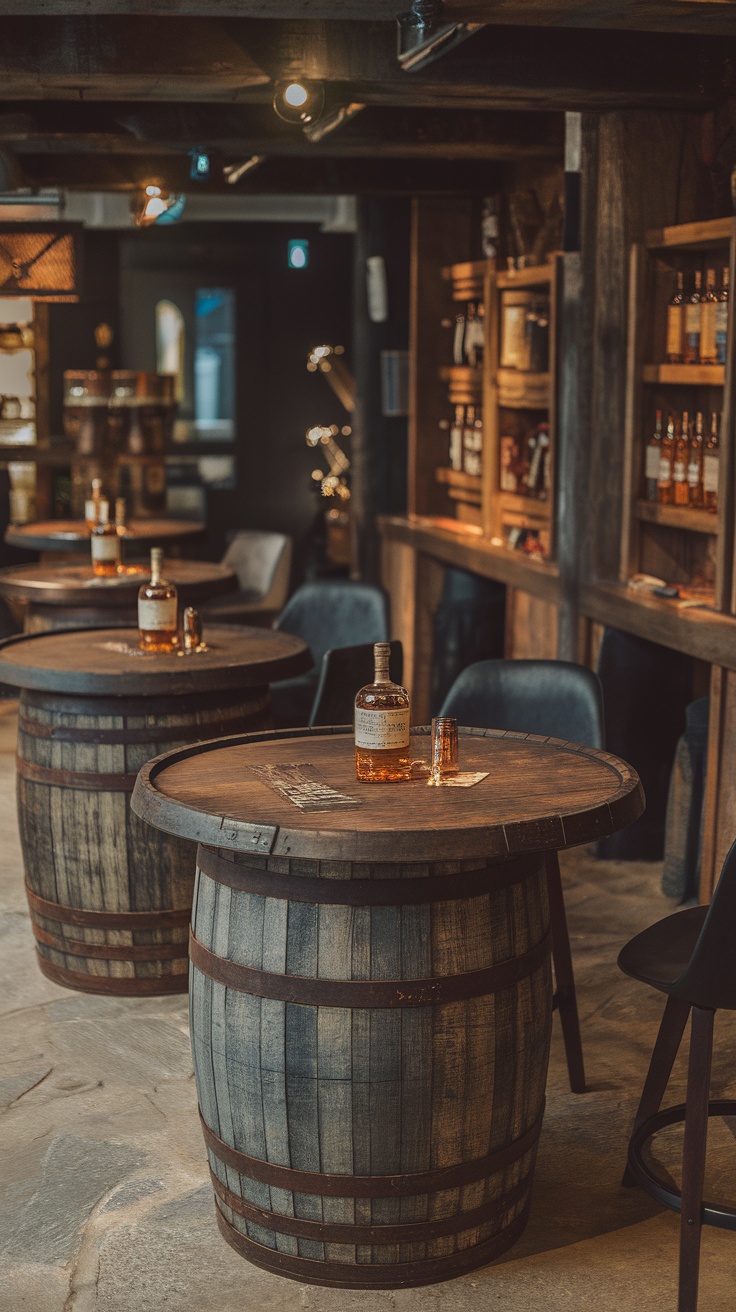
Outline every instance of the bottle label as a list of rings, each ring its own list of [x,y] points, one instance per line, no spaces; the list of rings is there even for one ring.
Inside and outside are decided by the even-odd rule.
[[[702,362],[715,362],[717,357],[716,346],[716,314],[718,307],[716,303],[706,302],[702,307],[700,349],[700,357]]]
[[[679,357],[682,351],[682,305],[668,307],[667,326],[666,355],[670,356]]]
[[[674,482],[686,482],[686,465],[684,461],[680,460],[676,460],[673,465],[672,476]]]
[[[728,318],[728,307],[727,302],[719,302],[715,310],[715,327],[716,357],[718,363],[724,364],[726,359],[727,328]]]
[[[696,304],[688,304],[685,308],[685,331],[688,337],[699,337],[701,330],[701,306],[699,302]]]
[[[717,456],[705,454],[703,465],[703,486],[705,492],[718,494],[718,471],[719,461]]]
[[[645,472],[645,476],[647,480],[657,480],[659,476],[661,463],[660,459],[659,446],[652,445],[647,447],[646,451]]]
[[[138,603],[138,625],[140,630],[149,632],[154,631],[171,631],[177,629],[177,597],[163,599],[141,599]]]
[[[355,707],[355,746],[369,750],[381,750],[403,748],[409,748],[410,708],[408,706],[395,709],[372,709]]]
[[[113,534],[97,535],[93,534],[91,538],[91,557],[93,562],[101,562],[110,563],[120,561],[120,541],[117,533]]]
[[[97,514],[98,502],[93,499],[89,499],[85,501],[85,520],[90,523],[97,523]]]
[[[463,443],[462,430],[458,427],[453,426],[450,430],[449,453],[450,466],[453,470],[458,471],[462,469],[462,453]]]
[[[700,465],[699,461],[692,461],[688,464],[687,471],[687,481],[690,487],[697,487],[700,482]]]
[[[659,469],[658,480],[660,484],[667,484],[671,481],[672,475],[672,468],[670,460],[667,455],[661,455],[659,462]]]

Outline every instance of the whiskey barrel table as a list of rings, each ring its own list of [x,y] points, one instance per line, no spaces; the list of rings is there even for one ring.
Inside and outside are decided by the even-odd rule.
[[[45,553],[50,551],[89,552],[89,530],[83,520],[50,520],[37,521],[22,525],[12,525],[6,530],[5,540],[8,545]],[[139,549],[143,554],[152,546],[160,545],[165,548],[172,544],[179,543],[203,533],[205,527],[202,522],[164,518],[154,519],[131,520],[127,526],[123,539],[129,554]]]
[[[204,635],[210,650],[190,655],[142,653],[138,648],[138,629],[83,630],[17,637],[0,644],[0,682],[20,688],[17,760],[18,813],[28,898],[41,971],[58,983],[89,992],[140,995],[187,990],[186,927],[190,917],[196,851],[186,840],[154,833],[130,811],[129,802],[137,771],[148,759],[173,746],[268,726],[270,718],[269,682],[303,672],[312,662],[305,643],[291,635],[235,626],[209,627]]]
[[[247,736],[172,751],[143,767],[131,806],[149,825],[199,842],[191,940],[190,1013],[196,1080],[220,1228],[229,1243],[257,1265],[301,1281],[347,1288],[393,1288],[437,1282],[485,1264],[515,1243],[526,1223],[544,1100],[551,1025],[550,930],[545,853],[597,839],[637,819],[644,806],[637,774],[614,757],[572,743],[484,730],[460,729],[461,770],[489,772],[473,788],[428,787],[425,780],[377,785],[356,782],[352,733],[319,728]],[[266,785],[253,767],[309,765],[325,784],[358,801],[356,808],[304,812]],[[412,736],[414,754],[428,756],[427,729]]]
[[[29,634],[52,630],[105,627],[130,627],[137,625],[137,597],[141,583],[148,580],[151,571],[147,564],[125,565],[125,572],[113,577],[95,576],[91,564],[71,561],[20,565],[0,570],[0,596],[21,603],[24,611],[24,631]],[[163,576],[177,586],[181,606],[198,606],[215,597],[235,591],[238,586],[237,575],[227,566],[212,562],[175,559],[164,561]]]

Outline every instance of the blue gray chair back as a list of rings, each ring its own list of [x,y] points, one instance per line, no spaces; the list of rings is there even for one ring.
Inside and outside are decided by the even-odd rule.
[[[719,880],[700,933],[687,966],[668,993],[673,994],[696,1006],[707,1009],[736,1010],[736,841],[731,847],[725,859]]]
[[[598,676],[583,666],[559,661],[531,660],[487,660],[470,665],[459,676],[444,701],[440,714],[455,716],[461,725],[529,733],[571,741],[598,748],[605,746],[602,690]]]
[[[374,671],[373,643],[359,645],[329,650],[323,654],[320,676],[309,720],[310,727],[353,724],[355,696],[359,689],[373,681]],[[389,669],[391,679],[400,685],[403,675],[403,652],[401,641],[392,641]]]
[[[389,629],[387,596],[380,588],[366,583],[343,580],[319,580],[303,584],[289,600],[276,621],[274,628],[302,637],[308,644],[317,667],[321,665],[322,657],[326,651],[351,645],[388,641]]]

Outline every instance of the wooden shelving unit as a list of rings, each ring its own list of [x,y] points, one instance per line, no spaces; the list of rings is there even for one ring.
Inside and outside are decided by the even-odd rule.
[[[670,227],[648,233],[645,242],[631,247],[629,298],[629,327],[625,437],[624,498],[620,563],[621,584],[638,572],[659,576],[676,585],[701,584],[714,588],[714,610],[727,614],[736,612],[731,586],[734,575],[733,402],[734,296],[729,299],[727,360],[725,366],[672,364],[664,361],[667,304],[673,290],[676,269],[689,274],[701,267],[729,268],[733,288],[736,220],[722,219]],[[719,503],[716,515],[697,508],[664,505],[645,500],[644,454],[658,408],[664,413],[703,410],[707,434],[711,411],[720,412]],[[682,617],[676,602],[659,601],[658,606],[645,606],[650,621],[659,621],[663,605]],[[628,588],[627,605],[644,606],[644,597]],[[702,618],[695,622],[702,633]]]

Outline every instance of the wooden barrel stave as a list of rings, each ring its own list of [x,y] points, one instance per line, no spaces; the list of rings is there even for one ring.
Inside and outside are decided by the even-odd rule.
[[[532,973],[494,995],[463,998],[433,1007],[357,1008],[304,1005],[253,995],[223,984],[193,965],[191,983],[192,1036],[203,1120],[219,1138],[242,1154],[296,1170],[332,1175],[411,1175],[474,1160],[523,1136],[542,1114],[550,1028],[551,990],[548,952]],[[413,980],[480,970],[541,944],[548,932],[549,919],[543,859],[529,856],[518,882],[474,897],[395,907],[319,905],[256,894],[228,886],[199,869],[193,921],[194,935],[217,955],[241,965],[309,980]],[[479,1263],[474,1251],[513,1242],[524,1223],[536,1146],[535,1138],[514,1161],[451,1188],[381,1197],[331,1197],[258,1181],[208,1150],[212,1173],[227,1191],[259,1209],[311,1223],[353,1227],[445,1223],[447,1234],[391,1233],[392,1243],[345,1242],[339,1230],[316,1236],[286,1234],[240,1213],[221,1196],[217,1205],[228,1223],[224,1236],[236,1245],[242,1234],[247,1257],[272,1269],[291,1261],[290,1273],[319,1284],[366,1285],[385,1287],[440,1279]],[[265,859],[220,852],[220,859],[272,873],[276,891],[279,873],[313,879],[408,880],[482,870],[481,860],[410,867]],[[479,1218],[477,1209],[496,1200],[500,1205]],[[461,1213],[469,1213],[475,1223],[463,1229]],[[524,1033],[524,1049],[515,1051],[518,1034]]]
[[[40,968],[58,982],[95,992],[148,993],[187,990],[187,925],[194,878],[194,849],[190,842],[149,829],[128,807],[135,774],[146,761],[185,741],[197,741],[263,727],[269,713],[268,689],[258,689],[170,698],[91,698],[25,691],[21,693],[18,744],[18,814],[27,883],[31,893],[59,906],[56,917],[31,904]],[[66,908],[109,914],[136,912],[149,918],[131,928],[69,923],[57,918]],[[167,911],[179,912],[179,924],[159,927],[158,923]],[[84,953],[85,946],[111,949],[111,955]]]

